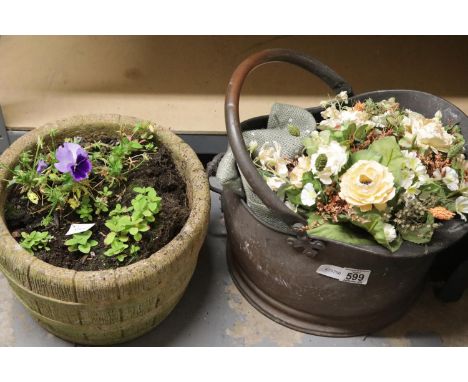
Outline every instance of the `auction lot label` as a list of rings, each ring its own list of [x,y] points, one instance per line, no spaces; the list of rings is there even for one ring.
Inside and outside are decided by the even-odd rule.
[[[351,268],[345,268],[337,266],[324,264],[319,267],[316,272],[322,275],[339,280],[339,281],[356,284],[366,285],[368,281],[371,271],[369,270],[363,270]]]

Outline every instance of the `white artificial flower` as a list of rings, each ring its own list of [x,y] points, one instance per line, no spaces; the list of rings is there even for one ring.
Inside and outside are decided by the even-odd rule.
[[[402,153],[405,159],[404,166],[401,173],[402,175],[400,183],[400,186],[408,190],[412,185],[416,177],[418,182],[419,186],[427,182],[429,178],[427,174],[427,170],[426,168],[418,157],[416,152],[405,150],[401,150]]]
[[[301,188],[302,186],[302,179],[305,171],[298,166],[296,166],[289,174],[289,178],[290,182],[293,186],[297,188]]]
[[[350,107],[344,107],[340,110],[336,109],[335,105],[332,105],[320,114],[325,119],[319,123],[319,127],[334,129],[340,129],[343,124],[347,122],[351,122],[356,124],[356,126],[367,125],[373,127],[376,125],[373,121],[369,120],[369,115],[366,111],[356,110]]]
[[[392,113],[389,111],[387,111],[382,114],[377,115],[372,117],[371,120],[375,125],[376,127],[380,127],[381,128],[386,126],[387,122],[387,117]]]
[[[333,174],[330,169],[329,167],[325,167],[324,170],[321,171],[316,174],[318,177],[321,183],[325,185],[329,185],[332,184],[333,180],[332,179]]]
[[[275,176],[271,177],[268,177],[266,180],[267,185],[269,186],[271,190],[276,191],[284,184],[285,184],[285,181],[279,177]]]
[[[404,147],[411,147],[407,144],[414,142],[419,147],[425,149],[429,147],[434,151],[448,152],[451,144],[453,143],[454,137],[445,130],[440,119],[435,117],[431,119],[426,118],[421,114],[408,110],[405,110],[406,116],[402,119],[402,124],[405,128],[406,132],[401,144]]]
[[[341,91],[336,97],[337,100],[347,103],[348,101],[348,96],[347,91]]]
[[[312,172],[318,176],[320,180],[323,184],[332,184],[331,176],[337,175],[343,166],[347,163],[348,159],[348,154],[345,147],[341,145],[335,141],[331,141],[328,145],[320,146],[317,152],[311,156],[311,166]],[[327,158],[327,162],[325,167],[322,171],[318,171],[316,167],[316,161],[319,155],[325,154]]]
[[[287,176],[289,171],[287,165],[288,162],[285,159],[281,158],[277,160],[274,166],[275,173],[281,177],[285,177]]]
[[[421,185],[423,185],[427,183],[430,179],[429,175],[427,173],[422,175],[420,174],[418,174],[418,183]]]
[[[399,103],[397,103],[395,97],[388,98],[390,99],[380,101],[379,104],[381,106],[387,111],[394,111],[399,108]]]
[[[298,158],[298,163],[294,168],[289,174],[290,183],[294,186],[298,188],[302,188],[302,178],[304,174],[305,173],[311,171],[311,158],[306,156],[302,156]]]
[[[310,135],[310,139],[312,143],[318,147],[323,145],[327,145],[330,141],[330,135],[331,135],[330,131],[326,130],[320,131],[314,130]]]
[[[337,109],[336,109],[335,105],[332,105],[328,107],[323,111],[321,112],[321,116],[324,118],[333,119],[337,119],[340,115],[340,111]]]
[[[468,197],[463,196],[459,196],[455,201],[455,211],[459,214],[461,218],[465,221],[467,220],[464,214],[468,214]]]
[[[426,168],[421,161],[417,156],[417,153],[413,151],[402,150],[402,153],[405,158],[405,166],[409,169],[413,171],[416,175],[421,176],[419,175],[424,175],[428,172]]]
[[[401,177],[400,186],[404,188],[404,189],[408,189],[413,183],[415,176],[414,172],[407,168],[404,168],[401,172]]]
[[[386,239],[389,244],[397,238],[397,234],[394,226],[390,224],[386,223],[384,223],[384,227],[383,227],[385,238]]]
[[[449,190],[454,191],[458,190],[459,188],[459,180],[458,175],[456,171],[450,167],[445,166],[442,170],[442,172],[438,169],[436,169],[433,173],[433,177],[437,180],[442,180],[446,185]],[[444,174],[443,176],[441,175]]]
[[[435,121],[432,121],[424,125],[424,127],[420,129],[416,132],[416,143],[421,147],[429,146],[432,149],[436,151],[447,152],[452,144],[454,139],[454,137],[445,130],[443,126],[439,120]]]
[[[317,194],[312,184],[313,183],[307,183],[302,190],[300,195],[302,204],[306,206],[310,206],[314,205],[317,197]]]
[[[253,153],[256,149],[258,146],[258,142],[255,140],[253,140],[249,142],[247,148],[250,153]]]
[[[272,146],[269,142],[265,142],[260,149],[257,157],[263,167],[274,166],[279,159],[281,159],[281,147],[275,140]]]
[[[405,115],[402,121],[402,125],[406,128],[407,132],[414,133],[420,128],[424,125],[425,118],[422,114],[406,109],[404,113],[405,113]]]
[[[312,167],[311,166],[311,162],[310,157],[306,156],[302,156],[298,158],[298,162],[297,167],[298,167],[302,169],[306,172],[311,171]]]
[[[410,132],[406,131],[404,134],[404,135],[398,142],[401,147],[406,148],[412,148],[415,143],[416,137],[415,135]]]
[[[468,182],[464,181],[460,183],[460,190],[463,196],[468,197]]]
[[[407,188],[405,193],[404,196],[407,199],[413,199],[421,192],[419,188],[420,188],[421,184],[420,182],[415,182]]]
[[[275,140],[271,146],[269,142],[264,143],[260,149],[257,158],[260,162],[263,169],[274,170],[275,174],[281,177],[284,177],[288,175],[288,170],[287,166],[288,162],[287,160],[281,157],[281,147]]]

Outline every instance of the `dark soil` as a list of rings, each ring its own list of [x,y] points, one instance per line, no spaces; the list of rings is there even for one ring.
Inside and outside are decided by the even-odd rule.
[[[105,251],[104,239],[109,230],[104,224],[108,216],[105,212],[94,220],[96,224],[92,229],[94,239],[98,240],[99,244],[87,255],[77,252],[70,253],[64,243],[72,236],[64,236],[72,223],[83,223],[74,212],[64,213],[61,219],[56,218],[54,222],[45,229],[40,225],[41,219],[47,215],[47,211],[35,213],[40,208],[21,198],[17,189],[13,188],[10,192],[7,202],[6,215],[7,226],[14,237],[18,240],[21,232],[43,231],[47,230],[55,238],[49,243],[50,251],[36,251],[35,256],[52,265],[79,271],[85,271],[110,269],[129,264],[147,258],[172,240],[179,232],[187,220],[190,211],[187,202],[185,182],[177,170],[167,150],[159,144],[158,151],[152,156],[150,160],[129,174],[127,182],[113,189],[115,195],[123,193],[122,200],[111,200],[109,206],[111,211],[117,202],[127,207],[135,195],[131,190],[135,187],[154,187],[162,199],[161,210],[156,216],[156,221],[151,224],[151,229],[143,234],[143,239],[137,243],[141,249],[135,256],[126,258],[122,264],[114,258],[103,255]]]

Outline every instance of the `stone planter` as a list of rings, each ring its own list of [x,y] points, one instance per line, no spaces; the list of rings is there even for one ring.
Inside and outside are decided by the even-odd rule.
[[[199,251],[205,238],[209,220],[210,202],[209,186],[202,165],[190,147],[168,129],[157,127],[155,133],[157,138],[170,152],[179,171],[186,182],[188,202],[191,210],[189,217],[182,229],[172,241],[147,259],[117,269],[98,271],[77,271],[56,267],[42,261],[26,252],[11,235],[5,224],[4,214],[7,192],[5,181],[0,183],[0,269],[8,280],[16,296],[35,319],[50,332],[66,340],[82,344],[97,345],[106,345],[124,342],[140,336],[155,327],[170,313],[182,296],[190,280],[196,265]],[[15,165],[21,152],[35,146],[38,136],[46,137],[52,129],[58,129],[58,139],[73,136],[115,136],[120,127],[131,128],[138,119],[114,115],[96,115],[68,119],[44,126],[24,135],[0,156],[0,161],[10,167]],[[0,170],[0,178],[8,177],[6,170]]]

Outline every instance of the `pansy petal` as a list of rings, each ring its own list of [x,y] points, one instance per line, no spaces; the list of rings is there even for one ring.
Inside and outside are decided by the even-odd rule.
[[[54,164],[55,168],[61,172],[62,173],[67,173],[71,172],[73,165],[73,163],[69,162],[59,162]]]
[[[90,161],[87,157],[88,156],[83,156],[79,153],[77,160],[77,164],[74,166],[72,171],[72,175],[75,181],[79,181],[87,178],[92,169],[92,165]]]
[[[49,167],[48,163],[41,159],[41,160],[38,161],[36,171],[38,172],[36,173],[41,173],[46,169]]]
[[[66,163],[74,163],[75,161],[73,155],[67,147],[65,143],[57,148],[56,153],[56,159],[60,162],[65,164]]]
[[[83,152],[86,153],[80,145],[75,143],[73,143],[67,142],[63,144],[64,148],[71,154],[73,162],[76,162],[79,154],[83,154]]]

